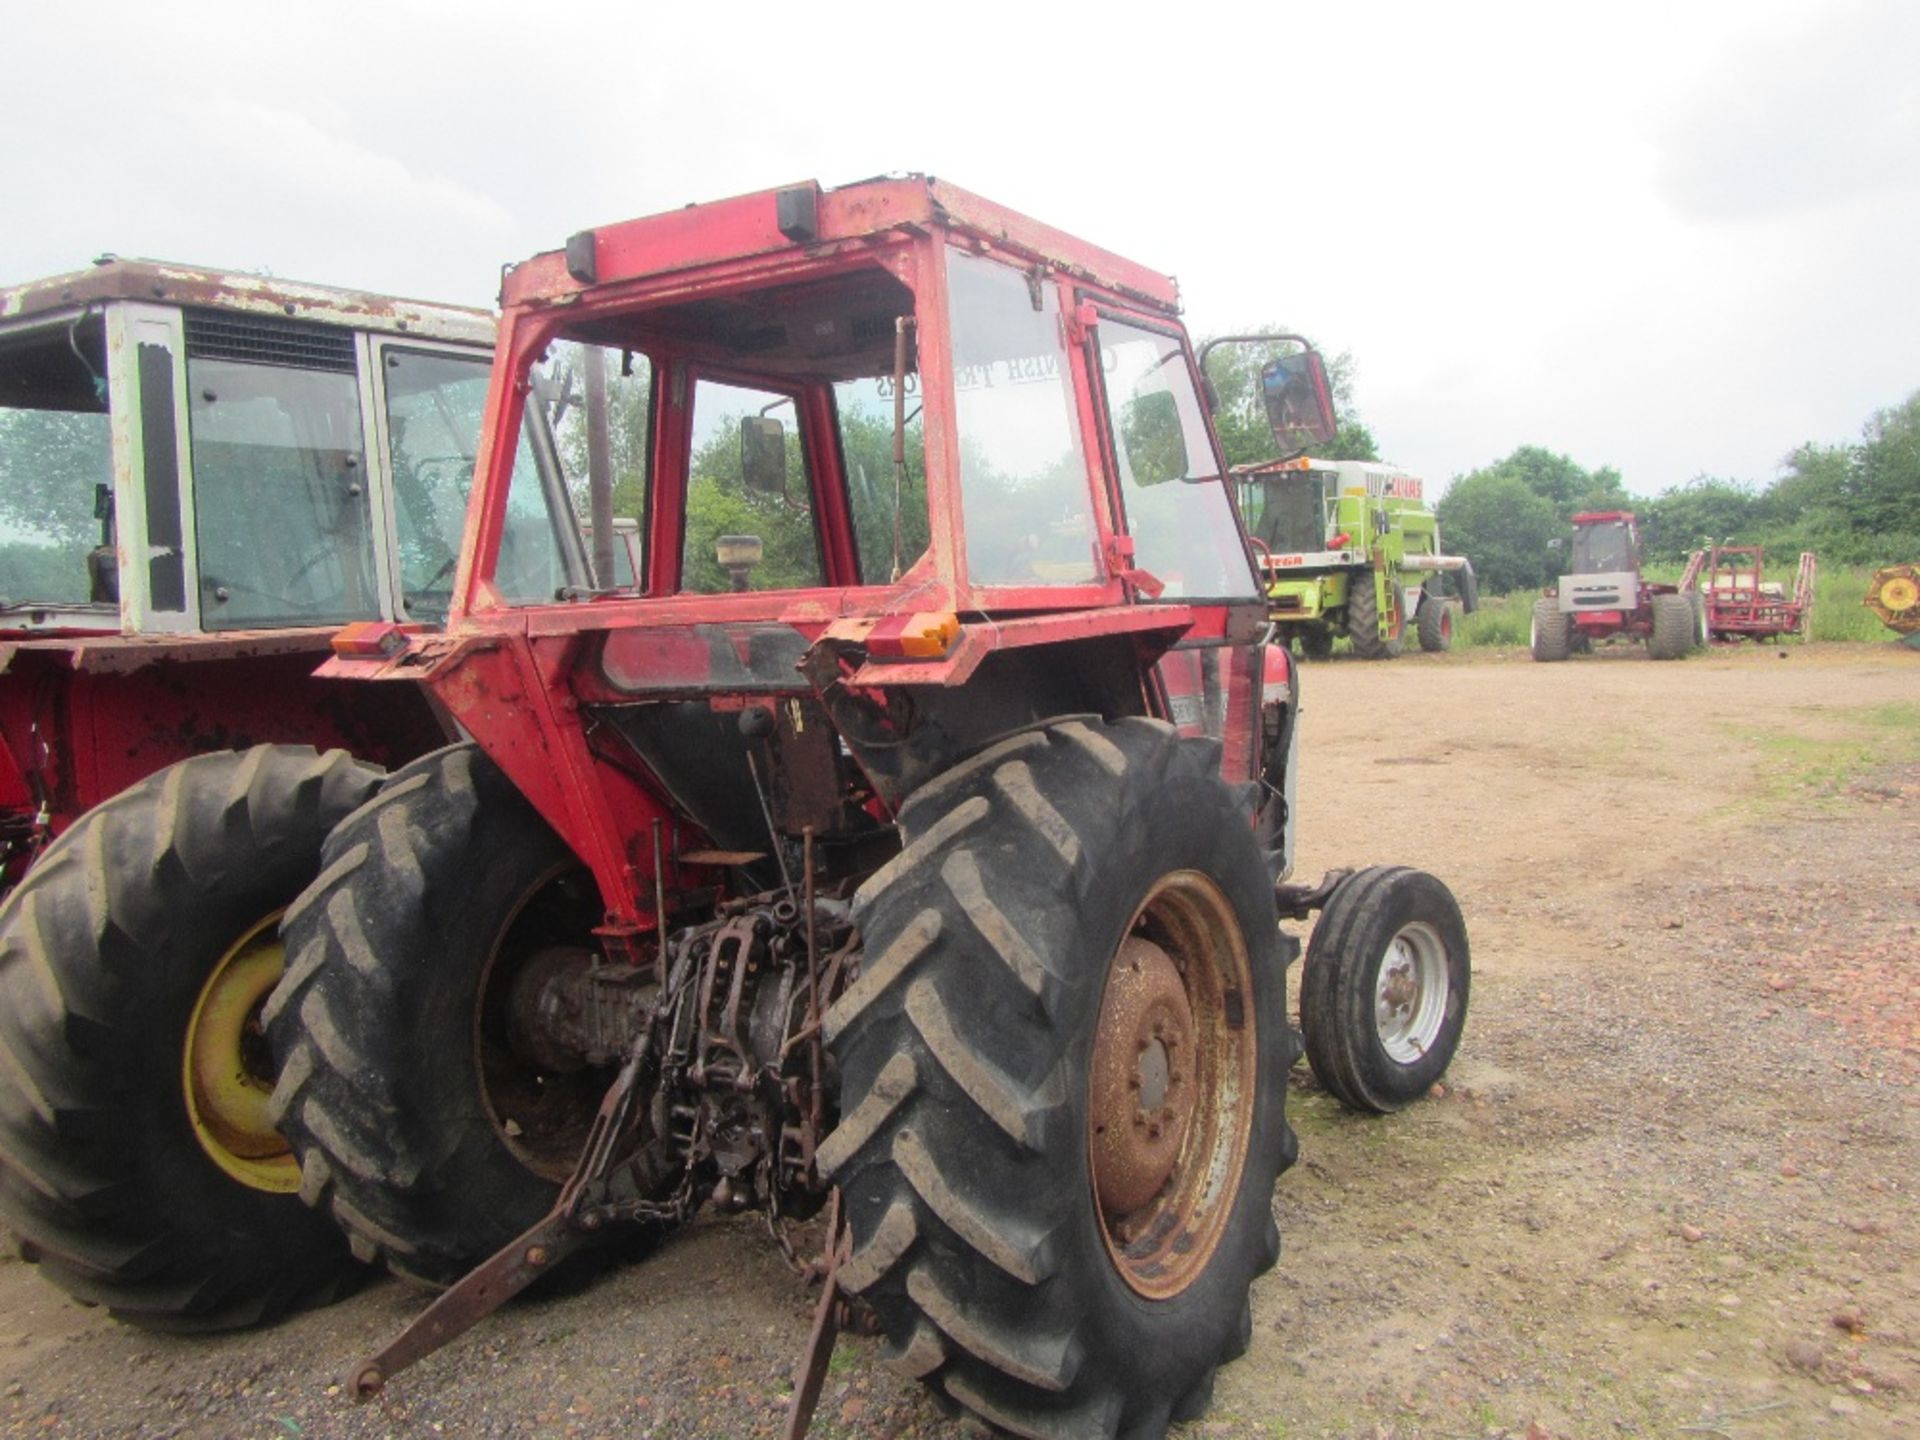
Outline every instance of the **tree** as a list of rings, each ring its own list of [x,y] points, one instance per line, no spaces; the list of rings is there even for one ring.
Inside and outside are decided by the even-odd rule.
[[[1642,518],[1643,549],[1647,558],[1679,562],[1694,548],[1754,529],[1765,512],[1766,498],[1750,487],[1737,482],[1703,475],[1662,492],[1659,496],[1636,507]]]
[[[1549,501],[1563,521],[1582,511],[1627,508],[1631,504],[1618,471],[1607,465],[1589,473],[1565,455],[1554,453],[1540,446],[1524,445],[1480,472],[1504,475],[1522,482],[1533,494]]]
[[[1563,518],[1552,501],[1536,493],[1518,476],[1495,467],[1455,480],[1438,503],[1437,513],[1449,552],[1469,556],[1482,586],[1493,594],[1543,585],[1552,573],[1553,557],[1549,542],[1564,532]]]

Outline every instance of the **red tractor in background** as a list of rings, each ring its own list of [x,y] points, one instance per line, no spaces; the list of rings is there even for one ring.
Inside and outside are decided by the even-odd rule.
[[[343,684],[313,675],[343,621],[436,624],[447,612],[488,381],[494,328],[486,312],[174,264],[106,258],[88,270],[0,291],[0,889],[11,890],[0,928],[0,1217],[56,1284],[138,1322],[208,1329],[256,1321],[336,1292],[356,1271],[334,1224],[299,1204],[299,1167],[266,1111],[274,1076],[258,1013],[281,972],[279,916],[317,873],[323,836],[398,766],[457,735],[425,690]],[[581,545],[577,529],[551,526],[535,500],[531,522],[511,521],[502,583],[510,594],[548,596],[568,580],[559,547]],[[527,428],[543,484],[562,483],[541,425]]]
[[[1705,615],[1698,593],[1647,581],[1641,573],[1641,547],[1634,514],[1624,511],[1583,512],[1572,517],[1571,572],[1545,590],[1533,607],[1530,641],[1532,659],[1553,662],[1590,649],[1593,642],[1621,635],[1645,638],[1651,659],[1678,659],[1706,643]]]
[[[663,1234],[706,1205],[830,1219],[823,1337],[840,1291],[857,1293],[892,1342],[893,1363],[994,1423],[1026,1435],[1152,1434],[1205,1408],[1215,1368],[1249,1343],[1248,1283],[1277,1256],[1270,1189],[1297,1148],[1282,1109],[1294,1050],[1283,973],[1298,945],[1275,922],[1326,907],[1309,960],[1305,1021],[1327,1086],[1367,1109],[1404,1105],[1445,1069],[1465,1014],[1469,956],[1457,906],[1436,879],[1394,866],[1289,885],[1296,676],[1266,632],[1265,606],[1169,279],[943,183],[914,176],[827,190],[803,184],[590,231],[508,272],[487,431],[446,633],[362,623],[337,636],[329,677],[425,691],[472,739],[406,766],[328,839],[320,878],[286,914],[287,974],[266,1008],[280,1078],[273,1107],[301,1159],[302,1195],[342,1223],[359,1256],[452,1289],[353,1378],[363,1396],[594,1238],[624,1225]],[[523,398],[580,346],[610,375],[645,378],[640,576],[520,605],[501,587],[500,548],[514,509]],[[1277,429],[1326,388],[1310,353],[1267,386]],[[796,1412],[803,1421],[826,1356],[818,1347]]]

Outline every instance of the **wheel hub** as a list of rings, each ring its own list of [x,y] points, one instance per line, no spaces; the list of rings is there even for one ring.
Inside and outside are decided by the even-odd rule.
[[[1091,1135],[1096,1193],[1103,1210],[1125,1231],[1125,1217],[1149,1204],[1172,1177],[1194,1110],[1194,1019],[1181,972],[1164,949],[1147,939],[1134,935],[1121,944],[1106,991],[1097,1033],[1091,1104]]]
[[[284,967],[276,911],[247,932],[217,963],[204,985],[189,1019],[183,1050],[183,1089],[194,1134],[210,1158],[233,1178],[254,1189],[284,1193],[298,1189],[299,1168],[285,1139],[277,1131],[268,1113],[272,1088],[271,1065],[259,1016]]]
[[[1375,987],[1375,1020],[1381,1043],[1389,1055],[1400,1064],[1412,1064],[1423,1058],[1438,1038],[1444,1024],[1449,988],[1444,948],[1435,932],[1422,922],[1407,925],[1393,937],[1381,959]]]

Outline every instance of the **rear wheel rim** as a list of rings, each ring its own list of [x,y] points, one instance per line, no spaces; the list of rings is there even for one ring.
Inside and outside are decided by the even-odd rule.
[[[1091,1200],[1110,1259],[1124,1282],[1140,1296],[1160,1301],[1182,1293],[1204,1274],[1229,1224],[1251,1140],[1256,1100],[1258,1039],[1247,945],[1231,904],[1211,878],[1183,869],[1160,878],[1142,903],[1109,968],[1089,1076],[1088,1141]]]
[[[1374,1017],[1381,1045],[1391,1059],[1402,1065],[1418,1063],[1431,1049],[1444,1029],[1450,983],[1445,946],[1436,929],[1425,922],[1412,922],[1402,927],[1389,942],[1380,960],[1374,988]]]
[[[260,1012],[285,968],[278,928],[282,912],[276,910],[248,929],[219,959],[201,988],[188,1020],[183,1044],[182,1089],[192,1130],[203,1151],[222,1171],[248,1188],[271,1193],[292,1193],[300,1187],[299,1163],[268,1115],[274,1074]]]
[[[586,874],[572,859],[548,867],[527,886],[508,913],[491,950],[475,993],[472,1036],[474,1074],[484,1111],[501,1143],[531,1172],[558,1183],[568,1179],[575,1167],[607,1083],[605,1072],[584,1067],[565,1072],[548,1069],[515,1048],[509,1037],[508,1005],[514,981],[526,963],[549,946],[590,943],[590,926],[580,926],[569,912],[579,908],[564,895],[569,881]]]

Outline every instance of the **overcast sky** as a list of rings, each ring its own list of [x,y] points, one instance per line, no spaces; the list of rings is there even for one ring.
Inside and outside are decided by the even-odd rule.
[[[494,4],[487,0],[290,0],[245,4],[100,0],[86,7],[7,6],[8,78],[0,88],[0,284],[78,267],[104,249],[433,298],[491,304],[500,268],[587,226],[808,177],[832,185],[895,169],[932,172],[1180,277],[1195,332],[1281,319],[1357,361],[1357,407],[1390,458],[1436,479],[1464,472],[1531,442],[1618,469],[1644,495],[1703,473],[1764,482],[1797,443],[1854,439],[1867,416],[1920,388],[1920,5],[1907,0],[1744,0],[1740,3],[1112,5],[989,4]]]

